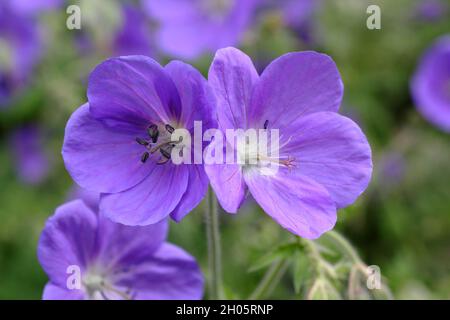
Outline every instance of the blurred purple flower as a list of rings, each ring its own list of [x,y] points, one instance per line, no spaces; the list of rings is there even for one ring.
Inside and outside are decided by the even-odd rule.
[[[313,16],[317,9],[320,4],[320,0],[274,0],[269,0],[269,2],[273,2],[273,5],[277,6],[281,11],[284,23],[289,27],[296,32],[299,37],[306,42],[310,43],[312,39],[312,32]]]
[[[371,151],[366,138],[359,128],[352,120],[337,114],[343,96],[343,86],[339,72],[330,57],[314,52],[288,53],[273,61],[259,77],[249,57],[237,49],[229,48],[217,51],[209,72],[209,82],[216,94],[218,101],[217,110],[219,125],[222,130],[232,128],[279,129],[279,159],[267,158],[280,168],[275,174],[267,174],[259,154],[249,155],[256,159],[256,165],[206,165],[205,169],[223,209],[234,214],[241,204],[248,189],[260,206],[279,224],[293,233],[306,238],[316,238],[334,227],[336,220],[336,209],[350,205],[366,188],[370,180],[372,170]],[[215,148],[213,143],[207,148]]]
[[[426,21],[436,21],[442,18],[447,14],[448,10],[448,5],[441,0],[421,0],[418,4],[415,11],[418,18],[422,19]]]
[[[121,27],[117,32],[113,41],[112,50],[114,54],[118,56],[125,55],[143,55],[152,56],[152,50],[148,34],[146,17],[142,11],[136,7],[129,5],[124,5],[122,8],[122,23]]]
[[[22,181],[28,184],[37,184],[43,181],[47,176],[49,172],[49,160],[43,148],[43,139],[42,132],[35,125],[30,125],[19,129],[12,134],[10,141],[12,151],[17,169],[17,174]]]
[[[130,227],[112,222],[100,214],[96,214],[81,201],[77,200],[66,204],[58,208],[53,216],[49,218],[39,240],[38,249],[38,260],[50,279],[44,290],[43,299],[56,300],[105,299],[111,300],[124,299],[146,300],[155,299],[201,299],[203,295],[203,276],[194,258],[178,247],[164,242],[167,235],[167,221],[145,227]]]
[[[444,36],[436,41],[426,52],[422,58],[412,79],[411,84],[411,92],[416,105],[418,109],[426,119],[446,132],[450,132],[450,36]]]
[[[6,0],[2,0],[8,3],[16,12],[20,12],[29,16],[33,15],[37,15],[43,12],[55,9],[62,6],[65,0]]]
[[[34,18],[23,12],[15,9],[10,1],[0,2],[0,108],[8,105],[10,99],[18,93],[25,86],[28,81],[33,68],[40,57],[41,51],[41,38],[38,26]]]
[[[114,56],[137,55],[153,56],[153,50],[149,34],[147,16],[137,7],[129,4],[121,6],[121,21],[118,28],[113,33],[110,40],[106,41],[105,48],[101,48],[107,50],[108,55]],[[92,39],[90,33],[82,30],[75,38],[77,46],[81,54],[89,54],[96,50],[94,39]]]
[[[214,101],[207,82],[197,70],[182,62],[174,61],[163,67],[150,58],[142,56],[128,56],[108,60],[97,66],[90,76],[88,87],[88,103],[80,107],[71,117],[67,125],[62,153],[67,169],[77,184],[88,190],[101,193],[100,209],[114,221],[130,225],[144,225],[156,223],[170,215],[174,220],[179,221],[190,211],[200,203],[207,190],[208,181],[202,165],[174,165],[170,159],[171,149],[179,147],[170,141],[171,129],[182,128],[192,131],[195,120],[202,121],[204,130],[214,125],[212,117]]]
[[[202,54],[214,52],[218,49],[227,46],[239,44],[248,28],[251,21],[257,4],[257,0],[141,0],[149,16],[159,23],[157,37],[160,47],[168,54],[186,59],[196,59]]]
[[[385,155],[381,159],[378,166],[379,170],[379,177],[381,181],[382,186],[389,186],[397,184],[403,179],[405,171],[405,160],[403,156],[399,153],[395,152],[390,152]]]

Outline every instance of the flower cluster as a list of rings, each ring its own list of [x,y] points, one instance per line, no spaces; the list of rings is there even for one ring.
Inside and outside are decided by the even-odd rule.
[[[128,56],[113,58],[102,63],[91,73],[88,85],[88,101],[73,114],[67,125],[62,153],[67,169],[77,184],[89,191],[99,194],[99,212],[95,213],[80,201],[74,201],[58,209],[45,228],[39,246],[39,258],[50,279],[43,298],[201,298],[202,281],[194,260],[171,245],[162,245],[169,216],[178,222],[202,201],[208,186],[208,178],[225,211],[236,213],[248,190],[264,210],[282,226],[295,234],[308,238],[316,238],[333,227],[336,220],[336,209],[349,205],[363,192],[369,181],[372,169],[370,148],[365,137],[355,123],[337,113],[342,97],[343,85],[335,64],[328,56],[313,52],[290,53],[275,60],[259,77],[248,56],[233,47],[218,51],[210,69],[208,82],[191,66],[175,61],[164,67],[146,56]],[[264,159],[258,148],[245,155],[256,160],[251,164],[177,164],[170,160],[174,152],[183,152],[183,141],[173,139],[173,132],[181,128],[190,133],[197,120],[209,129],[217,126],[217,130],[258,128],[265,130],[276,127],[280,132],[279,157]],[[68,290],[67,268],[74,265],[80,268],[79,286],[74,290]],[[280,170],[274,175],[264,175],[267,163],[277,165]],[[213,139],[205,151],[213,147],[217,141]]]
[[[317,238],[335,226],[338,209],[352,204],[368,185],[372,172],[371,149],[364,134],[353,121],[337,113],[343,96],[343,84],[335,63],[329,56],[312,51],[288,53],[275,60],[259,76],[249,56],[233,47],[222,48],[229,42],[237,42],[256,7],[256,1],[163,1],[143,1],[148,15],[159,22],[158,35],[164,49],[174,55],[191,58],[207,51],[217,51],[206,79],[193,67],[183,62],[173,61],[164,66],[146,55],[124,55],[103,61],[91,72],[87,86],[87,101],[74,112],[67,123],[62,153],[66,169],[79,187],[76,197],[90,196],[85,200],[74,200],[58,208],[46,225],[39,240],[38,258],[50,280],[44,291],[44,299],[200,299],[203,294],[203,278],[195,259],[179,248],[165,242],[169,218],[179,222],[202,201],[210,183],[224,211],[236,214],[245,197],[250,194],[268,215],[283,227],[296,235],[306,238]],[[263,151],[259,141],[254,145],[248,140],[233,149],[238,156],[248,160],[241,163],[179,163],[174,157],[187,154],[197,157],[213,153],[235,143],[224,133],[230,129],[278,133],[278,139],[268,144],[269,153]],[[131,7],[124,7],[124,25],[111,46],[119,54],[130,53],[131,48],[136,48],[136,54],[149,52],[149,43],[140,41],[142,15]],[[188,149],[188,136],[195,135],[199,122],[204,130],[213,132],[206,141],[200,140],[200,150]],[[169,10],[171,4],[183,6],[184,10]],[[277,170],[268,174],[268,168],[274,166]],[[129,38],[128,32],[138,36]],[[287,0],[286,8],[293,4]]]

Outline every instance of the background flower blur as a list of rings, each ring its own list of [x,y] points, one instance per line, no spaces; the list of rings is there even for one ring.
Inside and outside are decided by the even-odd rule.
[[[40,299],[47,278],[37,261],[36,250],[39,235],[46,220],[62,203],[80,193],[66,171],[60,154],[67,120],[72,112],[86,101],[86,80],[92,68],[108,57],[131,54],[146,54],[164,64],[175,58],[191,63],[206,75],[216,49],[231,45],[239,48],[251,57],[260,72],[273,59],[288,51],[316,50],[331,55],[340,70],[345,86],[344,102],[341,111],[359,124],[367,136],[373,151],[374,175],[368,189],[352,206],[339,211],[336,229],[352,243],[365,263],[379,266],[395,298],[450,298],[450,135],[423,114],[424,108],[437,111],[431,118],[443,119],[450,114],[450,54],[442,59],[437,82],[432,75],[426,87],[430,102],[435,89],[439,94],[439,107],[417,105],[412,79],[435,42],[450,33],[450,1],[446,0],[261,0],[257,1],[207,0],[124,1],[60,0],[20,1],[5,0],[0,3],[0,298]],[[221,213],[225,290],[228,298],[246,298],[253,290],[265,270],[254,265],[265,253],[293,237],[261,211],[250,198],[243,206],[238,216]],[[180,246],[196,258],[204,273],[208,276],[203,209],[202,204],[179,224],[171,223],[169,241]],[[288,272],[270,297],[282,299],[298,299],[306,296],[295,289]],[[369,30],[366,26],[368,4],[378,4],[381,9],[381,30]],[[66,8],[73,3],[81,8],[81,30],[68,30]]]

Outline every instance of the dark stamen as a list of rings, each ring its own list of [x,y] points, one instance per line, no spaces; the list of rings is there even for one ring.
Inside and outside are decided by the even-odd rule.
[[[267,129],[268,128],[269,120],[266,120],[264,123],[264,129]]]
[[[156,143],[159,135],[159,133],[157,125],[153,124],[148,127],[147,132],[150,137],[151,138],[153,143]]]
[[[147,141],[141,138],[137,137],[136,140],[137,143],[141,145],[146,146],[149,144]]]
[[[170,159],[171,157],[171,156],[170,152],[166,150],[161,148],[160,151],[160,152],[166,159]]]
[[[149,153],[148,152],[144,152],[146,153],[142,154],[141,158],[141,162],[144,163],[148,160],[149,156]]]
[[[173,133],[175,129],[171,126],[172,125],[167,124],[166,123],[165,128],[171,135]]]

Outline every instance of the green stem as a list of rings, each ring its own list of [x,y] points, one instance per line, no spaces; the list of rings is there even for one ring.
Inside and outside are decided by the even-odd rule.
[[[289,264],[289,260],[282,259],[281,260],[274,262],[266,272],[262,279],[258,285],[248,299],[253,300],[263,299],[267,297],[271,294],[273,290],[279,282],[286,271]]]
[[[325,234],[330,237],[343,248],[346,253],[352,260],[355,264],[359,264],[364,265],[364,264],[361,260],[358,254],[347,240],[338,233],[334,231],[330,231]]]
[[[208,192],[206,203],[206,220],[207,230],[209,270],[210,276],[209,287],[210,297],[212,300],[223,299],[223,286],[222,281],[221,258],[221,250],[219,226],[218,206],[216,197],[211,187]]]

